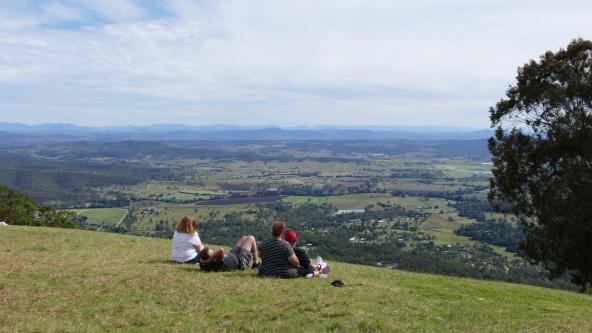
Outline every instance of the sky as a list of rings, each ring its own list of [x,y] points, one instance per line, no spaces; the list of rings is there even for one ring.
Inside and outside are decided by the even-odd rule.
[[[0,122],[18,122],[30,124],[61,122],[90,126],[137,125],[168,123],[195,125],[223,124],[297,126],[331,125],[432,126],[489,128],[488,109],[503,97],[508,86],[514,82],[518,67],[550,50],[556,51],[577,37],[592,39],[592,1],[423,0],[415,1],[376,0],[211,0],[128,0],[28,1],[0,0]]]

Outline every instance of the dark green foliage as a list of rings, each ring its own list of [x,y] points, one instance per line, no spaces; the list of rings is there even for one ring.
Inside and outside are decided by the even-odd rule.
[[[52,158],[69,159],[107,158],[130,159],[143,158],[147,156],[151,156],[158,159],[177,159],[200,158],[204,159],[209,158],[221,160],[222,159],[230,159],[253,160],[257,158],[257,154],[225,152],[227,151],[191,147],[190,148],[154,141],[126,141],[104,142],[83,142],[67,143],[51,147],[45,147],[37,152],[39,155]]]
[[[0,220],[3,220],[9,224],[19,225],[42,226],[70,228],[76,227],[77,223],[77,217],[74,212],[64,211],[56,211],[49,207],[38,207],[36,203],[31,199],[5,186],[0,185]]]
[[[22,195],[16,191],[0,184],[0,219],[10,224],[33,225],[35,214],[37,210],[37,206],[34,201],[29,198]]]
[[[484,200],[456,198],[457,202],[454,206],[458,211],[460,216],[462,216],[484,222],[486,222],[485,213],[497,211],[503,213],[507,213],[511,212],[511,208],[506,202],[497,203],[497,210],[488,202]]]
[[[415,235],[416,246],[410,249],[393,239],[381,241],[373,241],[376,229],[373,225],[377,218],[386,218],[395,216],[421,218],[421,213],[408,210],[396,205],[380,205],[381,210],[367,212],[362,214],[348,214],[334,215],[335,208],[329,205],[272,203],[258,206],[255,220],[246,219],[238,211],[218,217],[214,216],[205,223],[200,224],[200,237],[212,243],[233,246],[242,235],[254,235],[258,241],[269,238],[271,222],[277,220],[286,221],[288,228],[298,231],[300,245],[312,244],[309,254],[313,257],[320,255],[331,261],[339,261],[367,265],[375,265],[379,262],[405,270],[475,278],[501,280],[505,281],[571,289],[569,281],[563,280],[550,282],[536,266],[527,265],[522,259],[512,262],[494,252],[488,245],[472,246],[454,245],[450,247],[434,245],[433,237]],[[368,231],[367,241],[363,242],[350,242],[350,238]],[[158,232],[153,235],[169,238],[172,236],[172,230],[165,232]]]
[[[59,227],[64,228],[75,228],[77,225],[77,213],[70,211],[57,211],[49,207],[41,207],[38,212],[38,217],[36,225],[47,226]]]
[[[553,277],[560,276],[567,272],[571,274],[572,280],[584,290],[592,284],[592,181],[592,42],[579,39],[569,44],[567,48],[554,53],[549,51],[542,56],[539,61],[531,61],[518,70],[517,83],[509,88],[505,98],[490,110],[492,126],[497,127],[495,137],[489,140],[489,149],[493,156],[493,175],[489,199],[494,203],[505,201],[511,204],[512,210],[524,228],[524,239],[520,245],[532,261],[543,263]]]
[[[455,231],[455,234],[469,237],[474,240],[484,242],[490,244],[504,247],[511,252],[516,252],[518,249],[518,244],[522,237],[520,229],[505,221],[501,221],[487,220],[488,221],[479,222],[461,226],[460,228]]]
[[[495,211],[491,206],[491,204],[485,201],[475,200],[464,200],[458,201],[455,205],[455,207],[458,211],[460,216],[462,216],[480,221],[486,221],[485,213]]]
[[[170,170],[129,163],[114,162],[110,163],[98,163],[94,162],[69,160],[65,161],[28,156],[24,154],[0,151],[0,158],[3,162],[0,166],[0,183],[12,187],[34,199],[38,202],[47,204],[51,202],[54,207],[67,206],[82,206],[88,202],[94,202],[98,206],[117,206],[128,202],[106,202],[101,205],[102,200],[90,188],[114,184],[123,185],[132,185],[148,179],[167,179],[173,174]]]

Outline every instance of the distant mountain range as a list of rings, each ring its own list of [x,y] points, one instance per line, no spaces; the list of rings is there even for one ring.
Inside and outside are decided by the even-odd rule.
[[[0,145],[9,142],[32,143],[41,139],[53,141],[92,140],[104,140],[108,141],[119,140],[393,140],[474,140],[490,138],[494,131],[487,129],[452,128],[446,127],[399,127],[371,126],[349,127],[341,126],[287,127],[283,128],[275,126],[242,126],[228,125],[192,126],[173,124],[158,124],[146,126],[87,127],[64,123],[54,123],[34,125],[0,122]]]

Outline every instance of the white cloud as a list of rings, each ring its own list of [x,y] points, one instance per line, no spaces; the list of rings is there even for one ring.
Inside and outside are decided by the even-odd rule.
[[[106,19],[116,22],[134,20],[141,18],[145,13],[144,11],[130,0],[84,0],[81,4],[98,13]]]
[[[401,4],[391,1],[281,1],[277,0],[227,1],[194,1],[170,0],[159,9],[138,6],[141,1],[85,1],[83,6],[52,2],[38,13],[17,9],[12,23],[0,19],[0,89],[4,85],[46,97],[33,104],[8,96],[0,104],[0,117],[5,118],[9,107],[32,110],[50,108],[100,110],[107,122],[173,122],[313,124],[317,123],[488,126],[488,107],[500,98],[513,79],[518,66],[550,49],[557,49],[577,37],[592,38],[592,6],[585,2],[563,1],[560,9],[551,1],[481,1],[425,1]],[[71,29],[38,27],[50,20],[56,21],[81,21],[81,28]],[[52,113],[55,121],[70,121],[73,111]],[[82,92],[86,98],[71,103],[68,97]],[[97,13],[108,22],[88,18]]]
[[[63,4],[58,2],[50,2],[48,3],[44,3],[40,6],[42,10],[47,16],[48,20],[55,21],[63,22],[72,21],[79,21],[83,19],[83,14],[77,9]]]

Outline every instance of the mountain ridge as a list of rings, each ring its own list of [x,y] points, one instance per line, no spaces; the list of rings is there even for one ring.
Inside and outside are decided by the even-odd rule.
[[[387,140],[468,140],[487,139],[493,135],[493,131],[489,129],[471,129],[440,127],[392,127],[376,126],[344,127],[340,126],[330,127],[326,126],[312,127],[247,126],[223,125],[201,126],[194,126],[171,124],[157,124],[146,126],[88,127],[62,123],[31,125],[4,122],[0,124],[0,132],[9,133],[16,135],[27,135],[27,140],[42,137],[49,137],[53,139],[70,140],[95,139],[104,140],[218,140],[222,141],[241,140]]]

